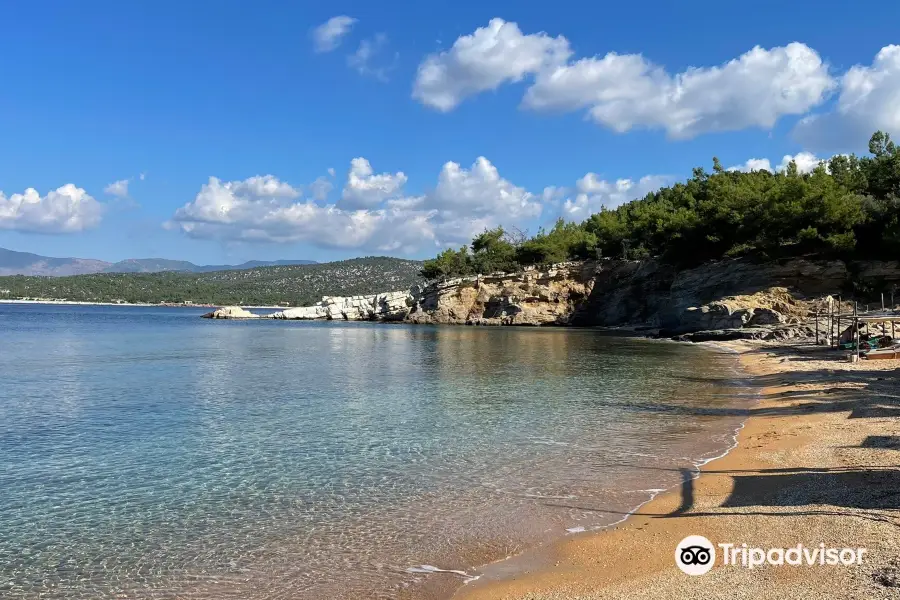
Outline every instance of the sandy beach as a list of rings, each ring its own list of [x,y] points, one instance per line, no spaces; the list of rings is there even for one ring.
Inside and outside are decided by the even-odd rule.
[[[481,578],[455,591],[454,600],[520,600],[643,598],[810,598],[823,599],[900,598],[900,399],[897,382],[900,367],[895,360],[850,363],[828,348],[755,342],[733,342],[726,345],[739,353],[751,385],[760,390],[760,403],[748,410],[745,425],[738,435],[738,446],[724,457],[706,464],[698,478],[657,497],[613,530],[571,536],[561,542],[485,568]],[[692,577],[681,572],[674,563],[675,546],[688,535],[702,535],[714,542],[765,548],[818,547],[867,548],[861,565],[764,566],[753,569],[722,565],[720,557],[710,573]]]

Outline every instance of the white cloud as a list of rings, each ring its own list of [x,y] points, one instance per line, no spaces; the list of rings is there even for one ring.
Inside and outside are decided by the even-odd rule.
[[[525,107],[537,110],[571,110],[586,109],[593,120],[618,132],[625,132],[637,127],[664,129],[670,137],[682,139],[709,132],[738,130],[750,127],[771,128],[781,116],[802,114],[824,101],[834,84],[826,65],[815,51],[802,43],[791,43],[784,47],[765,49],[758,47],[720,66],[692,68],[673,75],[639,55],[621,55],[610,53],[603,57],[586,58],[539,72],[535,82],[527,91],[523,103]]]
[[[778,167],[777,171],[782,171],[786,169],[791,161],[795,162],[799,173],[811,173],[824,159],[817,158],[815,155],[809,152],[801,152],[793,156],[789,155],[785,155]]]
[[[240,182],[232,182],[234,192],[239,195],[251,195],[259,197],[284,198],[289,199],[298,197],[301,192],[287,183],[281,181],[272,175],[266,175],[264,176],[254,176]]]
[[[413,97],[426,105],[441,111],[450,111],[467,97],[481,92],[498,88],[502,83],[518,81],[549,66],[564,63],[571,53],[568,41],[562,36],[553,38],[545,33],[524,35],[517,24],[494,17],[487,26],[476,29],[472,34],[459,37],[449,50],[427,56],[418,68],[417,76],[414,84]]]
[[[129,188],[130,179],[123,179],[111,183],[104,188],[104,193],[120,198],[127,198],[129,193],[128,186]]]
[[[369,208],[377,205],[387,198],[396,194],[407,181],[407,177],[403,172],[375,174],[368,160],[362,157],[351,160],[351,166],[341,199],[341,208]]]
[[[389,73],[392,69],[394,65],[375,65],[377,56],[382,53],[388,42],[387,35],[380,33],[371,38],[362,40],[356,52],[347,58],[348,65],[359,73],[360,75],[373,78],[383,82],[387,82]]]
[[[496,18],[471,34],[459,37],[449,50],[427,56],[419,67],[412,97],[440,111],[450,111],[467,97],[534,75],[535,79],[523,98],[523,106],[535,110],[587,110],[591,119],[620,133],[635,128],[663,128],[671,138],[690,138],[706,132],[739,130],[750,127],[770,128],[784,115],[801,115],[823,102],[835,86],[827,65],[812,48],[797,42],[769,49],[757,47],[719,66],[691,67],[675,75],[637,54],[610,54],[568,62],[572,52],[565,36],[554,38],[545,33],[524,34],[515,23]]]
[[[451,161],[444,164],[433,192],[424,198],[423,208],[434,211],[435,232],[439,243],[464,243],[485,229],[503,224],[509,226],[540,216],[543,207],[539,197],[501,177],[496,167],[486,157],[479,157],[469,169],[462,168],[459,164]]]
[[[595,173],[590,172],[576,182],[576,195],[572,198],[568,198],[563,205],[562,210],[564,217],[570,220],[583,220],[604,208],[613,209],[629,201],[642,197],[651,192],[655,191],[670,182],[671,178],[659,175],[646,175],[636,182],[630,179],[619,179],[613,182],[602,179]]]
[[[266,242],[285,242],[308,241],[325,246],[352,247],[360,244],[370,236],[379,216],[363,211],[345,211],[331,207],[322,207],[310,201],[294,201],[300,194],[300,190],[271,176],[240,181],[224,182],[212,176],[193,200],[177,210],[167,227],[180,230],[191,237]]]
[[[765,158],[760,159],[756,158],[750,159],[742,165],[733,166],[728,169],[730,171],[742,171],[747,172],[763,170],[774,172],[780,172],[785,170],[792,161],[796,164],[799,173],[811,173],[824,159],[819,158],[809,152],[801,152],[795,155],[784,155],[776,170],[772,168],[770,160]]]
[[[312,35],[315,51],[319,53],[331,52],[337,48],[341,43],[344,36],[350,32],[357,19],[344,15],[333,17],[313,30]]]
[[[341,202],[349,198],[350,204],[321,206],[312,199],[303,199],[299,189],[270,176],[227,182],[211,177],[192,201],[177,210],[166,226],[196,238],[266,242],[306,242],[327,247],[360,248],[411,253],[440,245],[466,243],[486,228],[515,224],[540,216],[542,209],[541,198],[503,178],[489,160],[480,156],[468,170],[453,162],[444,163],[433,191],[419,196],[406,196],[401,193],[407,177],[402,173],[376,175],[367,159],[360,157],[352,161]],[[314,197],[316,193],[314,184],[308,187]]]
[[[439,209],[478,215],[496,213],[507,215],[515,219],[537,216],[541,212],[540,204],[533,194],[501,177],[496,167],[486,157],[478,157],[469,169],[462,168],[459,164],[451,161],[444,164],[439,177],[437,186],[429,199],[429,205]]]
[[[67,184],[42,196],[33,188],[29,188],[22,194],[14,194],[8,197],[0,191],[0,229],[6,229],[27,232],[50,233],[68,233],[79,232],[97,226],[101,220],[104,206],[98,202],[83,189],[71,184]]]
[[[873,132],[880,130],[900,135],[900,54],[900,45],[888,45],[880,50],[870,66],[855,65],[840,78],[841,89],[835,109],[831,112],[805,117],[795,128],[794,137],[809,147],[829,150],[858,148],[866,143]]]
[[[748,172],[764,170],[772,172],[771,162],[767,159],[763,158],[764,159],[751,158],[741,165],[732,166],[726,170],[731,171],[739,171]]]

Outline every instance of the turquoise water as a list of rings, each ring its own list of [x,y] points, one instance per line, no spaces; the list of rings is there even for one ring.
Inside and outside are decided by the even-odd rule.
[[[457,584],[473,574],[476,567],[576,529],[612,524],[660,488],[676,484],[686,470],[729,447],[740,416],[729,408],[748,401],[730,381],[736,376],[734,357],[689,346],[609,337],[590,330],[441,327],[315,322],[224,322],[199,319],[201,309],[22,305],[0,305],[0,598],[292,598],[394,597],[441,579]],[[460,573],[430,573],[432,566]]]

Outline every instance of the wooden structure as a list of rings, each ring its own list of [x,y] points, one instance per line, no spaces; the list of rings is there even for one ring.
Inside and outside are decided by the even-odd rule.
[[[829,341],[832,347],[839,348],[843,342],[852,344],[851,348],[859,360],[861,352],[862,335],[869,334],[870,324],[881,324],[885,335],[887,335],[887,326],[890,322],[890,338],[894,341],[900,320],[900,314],[896,311],[888,311],[884,309],[884,300],[882,296],[882,311],[860,313],[858,305],[854,302],[852,312],[843,312],[839,303],[836,311],[833,306],[827,315],[816,313],[816,342],[819,343],[818,319],[822,316],[829,316]],[[900,358],[900,347],[893,346],[888,348],[874,348],[865,352],[864,358],[871,360],[882,359],[895,359]],[[840,329],[842,322],[851,324],[845,330]]]

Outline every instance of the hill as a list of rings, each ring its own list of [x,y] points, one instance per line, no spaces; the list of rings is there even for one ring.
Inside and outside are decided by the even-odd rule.
[[[169,272],[151,273],[100,273],[62,277],[12,276],[0,277],[0,298],[35,298],[93,302],[191,302],[209,304],[273,305],[281,303],[304,305],[320,300],[323,295],[361,295],[408,288],[419,281],[422,262],[383,257],[366,257],[330,263],[265,267],[241,270],[226,270],[203,273]]]
[[[49,276],[61,276],[100,272],[112,264],[105,261],[75,258],[53,258],[25,252],[19,252],[0,248],[0,275],[27,274]]]
[[[803,256],[848,260],[895,259],[900,251],[900,148],[885,133],[878,131],[869,139],[869,156],[837,155],[820,163],[809,172],[802,172],[794,161],[775,172],[763,169],[746,172],[725,169],[714,156],[712,173],[696,167],[691,178],[611,209],[604,208],[579,224],[559,220],[551,230],[540,230],[531,238],[509,234],[500,227],[477,235],[467,247],[447,250],[424,264],[423,277],[434,279],[500,271],[514,272],[530,265],[547,265],[573,259],[606,258],[633,260],[658,259],[677,268],[693,267],[709,261],[753,255],[763,260]]]
[[[13,275],[63,276],[98,273],[151,273],[168,271],[203,272],[211,272],[225,270],[236,270],[268,266],[279,266],[316,264],[315,261],[305,260],[248,261],[239,265],[197,265],[187,261],[156,258],[128,259],[114,263],[100,260],[76,258],[57,258],[0,248],[0,276]]]

